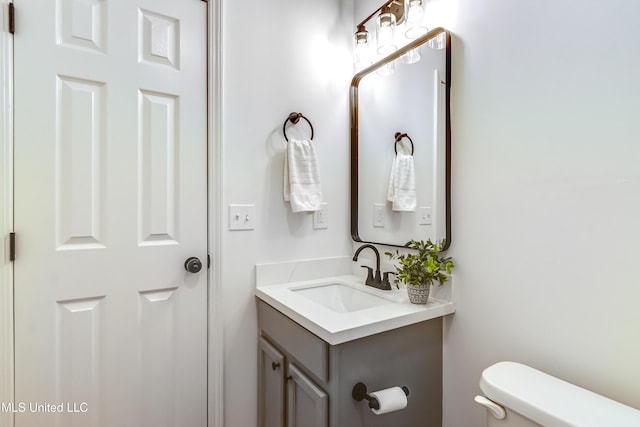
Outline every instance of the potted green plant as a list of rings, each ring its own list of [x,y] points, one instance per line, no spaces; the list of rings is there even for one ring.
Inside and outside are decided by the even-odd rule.
[[[421,241],[411,240],[407,247],[416,251],[402,254],[397,250],[393,253],[389,252],[384,252],[390,259],[399,261],[395,264],[396,276],[395,283],[402,282],[406,284],[410,301],[417,304],[426,304],[428,300],[431,285],[435,282],[442,286],[448,280],[448,276],[454,267],[451,257],[444,257],[440,251],[440,246],[429,239],[426,241]],[[443,245],[444,241],[440,243]]]

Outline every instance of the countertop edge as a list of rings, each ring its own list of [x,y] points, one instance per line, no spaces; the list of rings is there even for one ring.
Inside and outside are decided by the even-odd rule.
[[[264,292],[258,287],[255,292],[256,297],[269,305],[331,345],[336,345],[373,335],[417,323],[434,319],[455,313],[456,308],[454,302],[437,300],[432,298],[430,302],[436,301],[436,305],[422,311],[408,313],[365,325],[358,326],[340,331],[332,332],[327,330]]]

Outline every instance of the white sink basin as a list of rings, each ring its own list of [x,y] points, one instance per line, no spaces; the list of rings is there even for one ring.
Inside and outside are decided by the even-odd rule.
[[[319,304],[336,312],[345,313],[357,311],[392,303],[395,301],[372,294],[368,292],[364,289],[360,289],[354,286],[345,283],[335,282],[306,287],[295,289],[290,289],[295,293],[309,299]]]

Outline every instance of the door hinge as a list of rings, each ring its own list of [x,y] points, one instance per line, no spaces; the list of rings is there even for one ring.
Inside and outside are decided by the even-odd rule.
[[[9,235],[9,261],[15,261],[16,255],[15,247],[16,237],[16,233],[14,232],[10,232]]]
[[[14,4],[12,3],[8,3],[8,30],[10,34],[15,34],[15,13]]]

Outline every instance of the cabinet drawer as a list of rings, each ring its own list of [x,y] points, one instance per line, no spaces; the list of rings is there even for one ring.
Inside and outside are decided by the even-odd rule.
[[[259,301],[258,308],[259,321],[261,330],[273,340],[287,353],[297,360],[299,363],[324,382],[328,382],[328,344],[310,332],[264,302]]]

